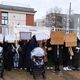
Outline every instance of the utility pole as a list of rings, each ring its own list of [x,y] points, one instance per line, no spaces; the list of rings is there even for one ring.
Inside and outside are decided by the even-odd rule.
[[[70,1],[69,12],[69,28],[71,28],[71,3]]]
[[[67,17],[67,30],[69,34],[69,30],[71,27],[71,3],[70,1],[69,9],[69,13]]]

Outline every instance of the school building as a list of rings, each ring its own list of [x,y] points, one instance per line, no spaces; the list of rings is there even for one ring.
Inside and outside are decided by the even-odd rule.
[[[13,31],[15,25],[23,25],[30,26],[34,26],[34,15],[36,11],[35,12],[34,8],[30,8],[15,6],[13,6],[0,4],[0,33],[5,34],[13,34],[14,33],[14,29]]]

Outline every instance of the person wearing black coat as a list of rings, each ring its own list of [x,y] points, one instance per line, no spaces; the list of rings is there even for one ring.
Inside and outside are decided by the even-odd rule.
[[[53,60],[55,68],[55,71],[60,71],[60,66],[62,63],[62,52],[63,48],[62,45],[53,45],[53,58],[54,56]]]
[[[4,45],[3,51],[4,63],[4,68],[7,70],[11,70],[13,67],[13,58],[12,45],[11,43],[5,42]]]
[[[70,59],[69,47],[66,47],[64,43],[63,47],[63,51],[62,55],[63,61],[63,69],[64,71],[71,70],[69,67],[72,63]]]
[[[3,43],[0,43],[0,77],[3,78],[4,71],[4,67],[3,56]]]
[[[19,69],[23,69],[26,68],[26,47],[25,40],[24,42],[23,40],[19,42],[19,46],[20,45],[18,49],[19,55]]]
[[[30,64],[32,64],[31,61],[31,52],[34,48],[38,46],[38,43],[37,43],[35,35],[30,39],[30,40],[27,45],[26,56],[27,68],[27,70],[29,73],[32,65]]]
[[[53,58],[54,58],[53,53],[53,45],[51,45],[50,40],[49,38],[46,43],[46,45],[47,49],[46,47],[48,61],[49,66],[50,66],[54,65]]]
[[[80,64],[80,40],[78,38],[77,40],[77,45],[78,43],[77,47],[74,47],[73,50],[74,53],[72,61],[73,69],[74,70],[79,70]]]

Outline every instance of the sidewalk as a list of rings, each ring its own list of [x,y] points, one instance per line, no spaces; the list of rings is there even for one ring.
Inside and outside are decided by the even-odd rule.
[[[47,70],[46,73],[46,80],[80,80],[80,76],[79,78],[80,75],[80,72],[78,71],[73,71],[65,72],[55,73],[51,70]],[[4,79],[7,80],[33,80],[32,75],[31,76],[28,72],[19,70],[11,70],[13,71],[8,71],[4,73]],[[39,75],[38,75],[36,80],[43,80],[41,76]]]

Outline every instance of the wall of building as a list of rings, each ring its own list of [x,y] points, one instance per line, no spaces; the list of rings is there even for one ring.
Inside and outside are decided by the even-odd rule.
[[[8,13],[8,19],[9,31],[11,34],[15,32],[12,31],[14,31],[13,28],[14,30],[14,25],[26,25],[26,14],[14,13]]]
[[[72,20],[73,24],[72,22],[74,28],[77,28],[75,29],[79,28],[80,30],[80,14],[73,14],[72,17],[73,17]]]

